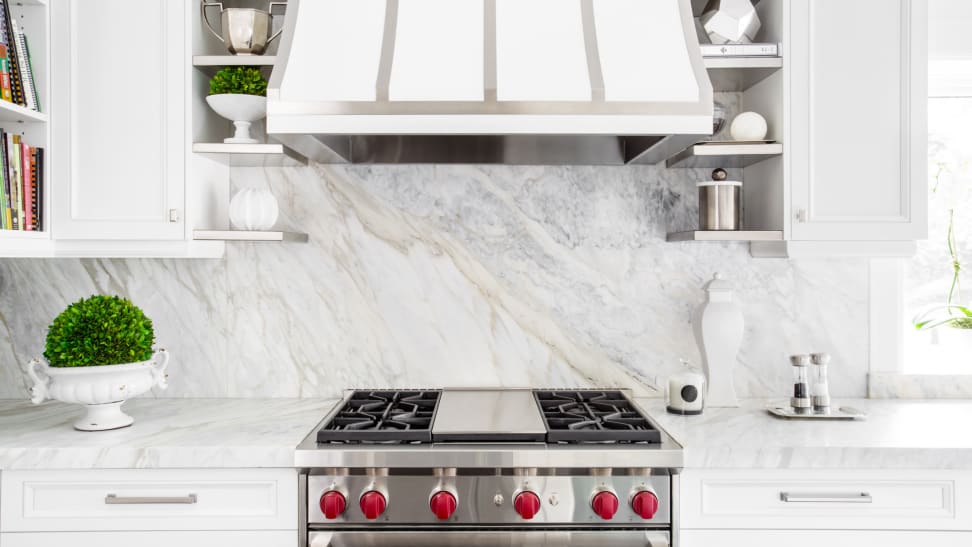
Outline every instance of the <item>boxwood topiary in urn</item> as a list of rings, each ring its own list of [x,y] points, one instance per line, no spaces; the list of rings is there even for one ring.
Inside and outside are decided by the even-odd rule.
[[[219,115],[233,122],[236,131],[232,137],[224,139],[224,143],[239,144],[250,144],[259,142],[250,136],[250,127],[253,122],[263,119],[266,115],[266,98],[267,82],[258,68],[242,66],[221,68],[210,80],[210,93],[206,99],[211,108]]]
[[[92,296],[69,305],[53,322],[48,329],[44,359],[35,359],[29,364],[27,372],[34,384],[31,390],[31,401],[38,404],[49,398],[65,402],[85,405],[88,413],[73,425],[77,429],[87,431],[114,429],[131,425],[134,420],[120,409],[126,399],[148,392],[154,386],[167,387],[166,368],[169,354],[163,349],[153,351],[154,333],[152,321],[137,307],[128,300],[115,296]]]
[[[122,364],[151,360],[154,340],[153,324],[143,311],[126,299],[115,296],[93,296],[87,299],[83,298],[67,307],[53,322],[48,331],[44,356],[52,367],[77,367]]]

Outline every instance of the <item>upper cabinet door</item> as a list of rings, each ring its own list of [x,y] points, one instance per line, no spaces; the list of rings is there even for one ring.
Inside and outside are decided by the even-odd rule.
[[[54,216],[52,226],[56,239],[184,240],[185,121],[186,71],[185,35],[187,2],[166,0],[52,0],[52,112],[53,156],[52,172]]]
[[[787,54],[791,120],[791,240],[848,241],[914,240],[927,238],[927,0],[791,0],[790,39]]]

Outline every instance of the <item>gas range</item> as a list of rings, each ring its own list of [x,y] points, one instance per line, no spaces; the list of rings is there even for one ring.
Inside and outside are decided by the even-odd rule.
[[[424,545],[588,545],[592,544],[670,546],[676,513],[673,493],[677,491],[677,472],[682,464],[682,449],[621,390],[446,389],[442,390],[359,390],[350,392],[297,449],[296,462],[301,469],[302,540],[313,547]]]

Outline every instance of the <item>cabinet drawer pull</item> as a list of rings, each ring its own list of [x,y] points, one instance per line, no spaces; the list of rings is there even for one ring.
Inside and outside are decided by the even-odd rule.
[[[865,492],[829,493],[809,493],[781,492],[780,497],[781,501],[790,503],[801,502],[824,503],[872,503],[873,499],[869,493]]]
[[[105,498],[105,504],[112,505],[160,504],[195,504],[198,500],[196,494],[189,494],[186,496],[155,496],[139,497],[135,496],[129,497],[128,496],[122,497],[115,494],[107,494]]]

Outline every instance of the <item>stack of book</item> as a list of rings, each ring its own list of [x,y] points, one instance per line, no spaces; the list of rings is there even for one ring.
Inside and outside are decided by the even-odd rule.
[[[37,231],[44,231],[43,184],[43,149],[30,146],[22,141],[21,136],[0,130],[0,179],[2,183],[0,190],[0,228],[8,230]]]
[[[35,111],[41,111],[34,81],[27,39],[16,19],[11,17],[9,7],[10,0],[0,0],[0,48],[0,98]]]

